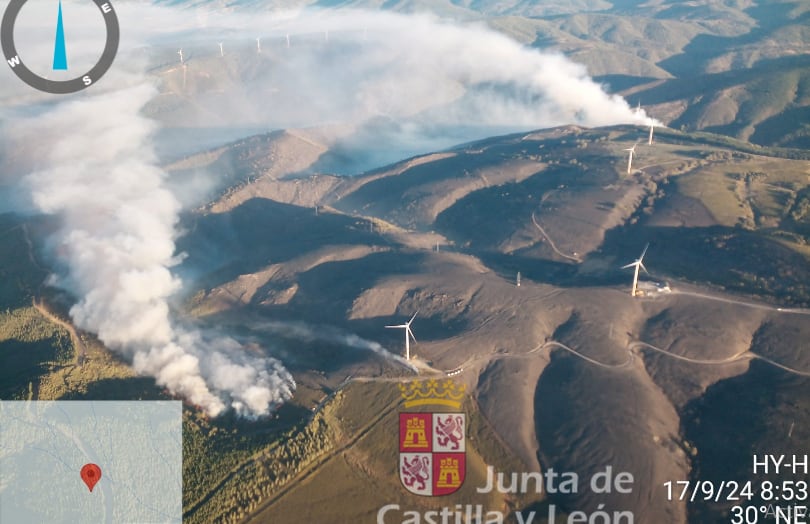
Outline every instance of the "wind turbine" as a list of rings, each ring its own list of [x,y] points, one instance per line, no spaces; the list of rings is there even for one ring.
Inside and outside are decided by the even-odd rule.
[[[261,38],[256,38],[257,46],[257,53],[261,53]]]
[[[286,35],[286,47],[289,48],[290,46],[290,36],[288,32]]]
[[[221,57],[224,57],[224,50],[223,43],[221,42],[219,42],[220,51],[221,55]]]
[[[183,51],[181,48],[178,52],[181,64],[184,64],[184,58]]]
[[[418,313],[418,310],[411,318],[409,321],[404,324],[400,325],[394,325],[384,326],[387,328],[397,328],[405,330],[405,356],[406,360],[410,360],[410,338],[413,338],[414,342],[417,342],[410,327],[413,321]]]
[[[635,152],[635,149],[638,144],[638,142],[636,142],[632,148],[628,148],[623,150],[630,152],[629,153],[627,170],[627,174],[631,174],[632,162],[633,156]]]
[[[652,145],[653,143],[654,123],[655,122],[651,119],[650,118],[649,130],[648,145]]]
[[[634,266],[634,275],[632,288],[631,292],[631,296],[634,297],[637,295],[637,288],[639,272],[639,269],[643,269],[645,273],[649,274],[646,268],[643,264],[643,259],[646,253],[649,246],[649,242],[645,247],[640,257],[633,262],[622,267],[621,269],[626,269]]]

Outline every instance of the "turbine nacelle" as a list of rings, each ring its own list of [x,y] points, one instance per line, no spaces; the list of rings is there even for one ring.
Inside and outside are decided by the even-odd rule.
[[[410,360],[410,342],[411,338],[414,342],[417,342],[412,330],[411,325],[418,313],[418,310],[410,319],[409,321],[404,324],[396,325],[388,325],[384,328],[399,329],[405,329],[405,338],[406,360]]]
[[[649,273],[646,268],[640,260],[639,260],[634,261],[634,262],[621,267],[621,269],[624,269],[633,268],[637,266],[646,273],[649,274]]]
[[[643,259],[646,253],[650,243],[647,243],[640,257],[633,262],[621,267],[621,269],[625,269],[639,265],[646,273],[647,271],[643,264]]]
[[[643,263],[643,259],[646,253],[649,246],[649,242],[645,247],[640,257],[631,263],[621,267],[623,269],[634,268],[634,275],[632,288],[631,292],[631,296],[635,297],[637,294],[638,281],[639,269],[643,270],[645,273],[649,275],[649,273]]]

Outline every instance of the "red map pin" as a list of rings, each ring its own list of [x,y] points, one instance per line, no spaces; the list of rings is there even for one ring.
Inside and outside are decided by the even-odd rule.
[[[101,479],[101,470],[97,464],[89,463],[84,465],[81,469],[80,474],[82,479],[88,487],[91,493],[96,483]]]

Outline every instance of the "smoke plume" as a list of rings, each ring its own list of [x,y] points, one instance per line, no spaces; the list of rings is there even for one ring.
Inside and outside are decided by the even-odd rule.
[[[80,298],[69,312],[77,327],[94,332],[105,345],[130,357],[137,372],[155,377],[159,385],[197,405],[213,417],[229,407],[247,416],[261,416],[291,397],[295,384],[291,376],[274,358],[247,356],[236,341],[224,336],[209,336],[198,330],[185,328],[172,319],[168,300],[182,286],[170,269],[180,261],[175,254],[176,229],[180,208],[176,199],[165,187],[165,174],[157,166],[149,144],[156,125],[139,114],[141,107],[156,94],[152,85],[142,84],[61,104],[34,118],[17,122],[14,134],[18,144],[41,144],[31,151],[34,165],[27,179],[35,206],[42,212],[60,216],[62,225],[56,236],[54,249],[66,269],[64,276],[52,278],[52,283],[70,290]]]
[[[336,327],[323,325],[314,326],[303,322],[277,321],[268,321],[254,327],[289,338],[306,342],[320,342],[338,344],[351,348],[372,352],[380,356],[384,359],[400,365],[414,372],[418,372],[417,368],[409,361],[398,355],[389,351],[377,342],[365,339],[355,334],[346,332]]]
[[[330,125],[332,155],[346,161],[325,168],[350,175],[410,156],[496,135],[569,124],[599,126],[626,123],[646,124],[651,121],[643,111],[634,112],[622,97],[610,94],[590,78],[585,67],[556,52],[527,47],[481,24],[455,23],[429,15],[357,10],[303,10],[298,12],[245,14],[159,8],[138,9],[143,20],[167,20],[175,32],[172,39],[150,27],[139,27],[137,32],[163,82],[163,93],[168,97],[149,107],[150,114],[172,127],[218,129],[229,139],[239,138],[240,130],[254,129],[254,133],[276,129]],[[200,145],[196,136],[192,145],[174,144],[172,154],[179,156]],[[183,48],[186,67],[180,67],[177,50]],[[181,97],[170,108],[165,106],[172,96]]]

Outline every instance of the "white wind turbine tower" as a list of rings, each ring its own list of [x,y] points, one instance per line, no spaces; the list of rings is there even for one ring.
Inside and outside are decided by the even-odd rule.
[[[626,269],[634,266],[634,275],[632,288],[631,292],[631,296],[634,297],[637,295],[637,287],[638,283],[639,269],[643,269],[645,273],[649,274],[646,268],[643,264],[643,259],[649,246],[649,242],[645,247],[640,257],[633,262],[622,267],[621,269]]]
[[[290,48],[290,36],[288,32],[286,35],[286,47],[289,48]]]
[[[629,153],[627,170],[627,174],[631,174],[633,156],[635,152],[635,149],[638,144],[638,142],[636,142],[632,148],[628,148],[623,150],[630,152]]]
[[[653,143],[654,126],[654,122],[653,119],[650,119],[649,128],[648,145],[652,145]]]
[[[261,38],[256,38],[257,46],[257,53],[261,53]]]
[[[418,313],[418,310],[411,318],[407,323],[400,325],[394,325],[384,326],[387,328],[397,328],[405,330],[405,356],[406,360],[410,360],[410,338],[413,338],[414,342],[416,342],[415,336],[414,336],[410,326],[413,321]]]
[[[182,64],[184,64],[184,59],[183,50],[181,49],[177,51],[179,52],[178,53],[181,65]]]
[[[217,44],[219,45],[221,57],[224,57],[224,49],[222,41]]]

